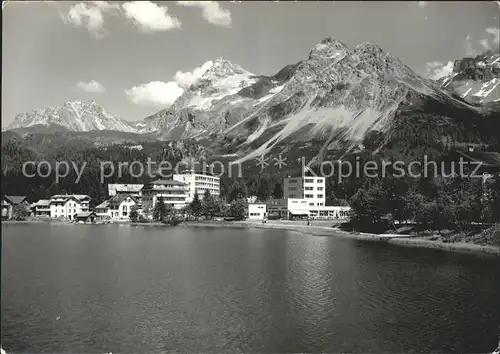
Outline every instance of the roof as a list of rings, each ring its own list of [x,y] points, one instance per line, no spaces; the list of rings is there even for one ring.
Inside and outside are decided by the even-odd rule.
[[[105,201],[95,207],[95,209],[101,209],[108,208],[110,204],[109,201]]]
[[[293,215],[300,216],[304,216],[309,215],[309,212],[307,211],[288,211]]]
[[[78,200],[86,199],[90,199],[91,198],[87,195],[77,194],[74,194],[70,195],[54,195],[50,198],[53,199],[65,199],[74,198]]]
[[[143,186],[143,184],[108,184],[108,192],[110,196],[112,196],[117,194],[117,192],[139,193]]]
[[[75,195],[71,195],[77,199],[81,200],[82,199],[88,199],[86,198],[90,199],[91,198],[87,195],[77,194],[73,194]]]
[[[136,197],[131,195],[124,195],[120,194],[114,196],[108,200],[110,206],[111,205],[118,205],[128,198],[130,198],[136,203],[138,203],[138,201]]]
[[[6,196],[8,195],[4,196],[4,199],[7,199],[10,203],[15,204],[19,204],[26,200],[27,197],[25,196]]]
[[[171,185],[184,186],[188,184],[179,181],[173,180],[156,180],[154,181],[149,183],[145,185],[144,185],[143,189],[144,189],[148,186],[155,185]]]
[[[82,218],[86,218],[92,215],[93,213],[95,216],[95,213],[90,211],[85,211],[87,212],[82,212],[75,214],[75,217]]]
[[[44,200],[42,199],[40,200],[35,203],[34,202],[34,206],[49,206],[51,202],[51,200]]]

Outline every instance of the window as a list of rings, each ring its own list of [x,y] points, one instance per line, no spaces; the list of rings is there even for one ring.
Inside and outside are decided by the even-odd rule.
[[[305,194],[305,198],[314,198],[314,195],[310,194]]]
[[[318,206],[323,206],[323,203],[317,203]]]
[[[323,194],[318,194],[317,197],[319,198],[323,198]]]
[[[309,203],[310,206],[314,206],[314,203]]]
[[[323,181],[323,179],[319,178],[317,179],[317,183],[322,183]]]
[[[323,187],[317,187],[318,192],[319,191],[323,191]]]
[[[305,183],[314,183],[314,179],[305,179]]]
[[[293,191],[297,190],[297,187],[289,187],[288,189],[289,191]]]
[[[315,188],[313,187],[305,187],[305,190],[310,191],[311,191]]]

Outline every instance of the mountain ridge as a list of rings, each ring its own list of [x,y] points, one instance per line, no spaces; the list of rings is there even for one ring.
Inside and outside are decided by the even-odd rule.
[[[500,107],[495,101],[471,102],[451,84],[462,76],[458,75],[437,82],[420,76],[400,60],[373,43],[365,42],[350,48],[334,37],[327,37],[312,47],[305,59],[285,66],[273,75],[256,75],[225,59],[219,57],[173,104],[139,121],[127,122],[112,116],[94,103],[87,104],[92,108],[90,115],[79,114],[72,104],[63,104],[62,114],[51,108],[37,111],[31,116],[24,114],[12,126],[17,129],[36,126],[42,122],[48,130],[52,123],[72,131],[99,130],[115,130],[135,133],[159,140],[181,140],[185,139],[212,140],[214,150],[222,149],[237,153],[244,160],[296,142],[315,140],[321,141],[320,154],[340,141],[348,141],[347,150],[355,149],[366,134],[374,130],[383,131],[388,137],[397,135],[398,119],[414,120],[416,116],[428,115],[431,127],[435,122],[458,129],[469,126],[464,117],[479,118],[496,114]],[[473,81],[481,78],[463,67],[466,59],[455,62],[456,68],[472,76]],[[66,118],[68,110],[74,113],[71,117],[81,121],[76,123]],[[495,61],[491,58],[492,73],[496,73]]]
[[[55,107],[37,108],[29,112],[17,114],[12,122],[1,131],[38,126],[48,127],[53,126],[59,126],[70,131],[114,130],[128,132],[135,132],[136,130],[130,123],[109,113],[93,100],[82,101],[78,100],[72,100]]]

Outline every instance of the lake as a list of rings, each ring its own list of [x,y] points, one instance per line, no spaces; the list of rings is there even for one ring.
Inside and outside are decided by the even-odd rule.
[[[315,237],[282,230],[172,227],[132,227],[128,225],[68,225],[44,224],[16,225],[2,225],[2,279],[1,318],[2,348],[9,352],[222,352],[320,352],[395,353],[410,352],[473,353],[490,352],[496,348],[500,322],[500,261],[499,257],[453,253],[332,237]]]

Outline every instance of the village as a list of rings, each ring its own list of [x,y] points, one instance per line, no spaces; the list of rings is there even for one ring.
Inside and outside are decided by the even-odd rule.
[[[43,220],[58,220],[68,222],[93,223],[107,223],[136,221],[136,217],[131,216],[131,212],[137,213],[143,221],[153,220],[152,212],[160,201],[181,217],[185,217],[185,208],[198,198],[202,201],[205,196],[209,195],[221,201],[227,208],[231,206],[221,199],[220,178],[195,170],[189,170],[182,173],[173,175],[171,179],[159,179],[146,184],[108,184],[108,200],[94,202],[94,208],[90,207],[92,197],[82,194],[53,195],[50,199],[43,199],[29,204],[27,196],[13,196],[5,195],[2,199],[2,220],[20,220],[28,218]],[[325,177],[309,177],[304,175],[294,177],[290,176],[283,179],[283,198],[279,199],[258,200],[256,196],[245,197],[244,218],[251,220],[282,219],[347,220],[349,216],[350,206],[327,206],[325,194]],[[218,216],[225,216],[218,212]]]

